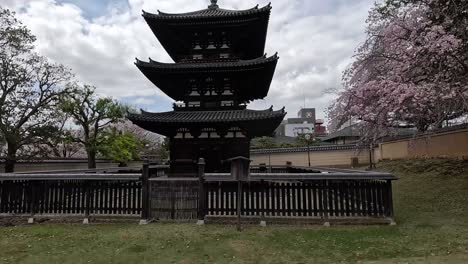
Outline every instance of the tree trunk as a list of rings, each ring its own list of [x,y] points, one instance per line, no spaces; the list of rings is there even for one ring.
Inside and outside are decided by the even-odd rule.
[[[16,160],[14,160],[7,158],[5,161],[5,165],[4,172],[7,173],[13,173],[14,171]]]
[[[373,160],[373,146],[374,145],[370,144],[369,151],[369,169],[371,170],[375,168]]]
[[[7,146],[7,155],[5,161],[5,170],[4,168],[5,173],[13,173],[15,168],[16,158],[16,152],[17,150],[14,144],[8,143]]]
[[[87,151],[88,161],[88,169],[95,169],[96,167],[96,152],[92,150],[91,151]]]

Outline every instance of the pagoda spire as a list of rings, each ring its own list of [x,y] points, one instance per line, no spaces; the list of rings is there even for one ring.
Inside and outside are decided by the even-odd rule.
[[[211,3],[208,7],[208,8],[213,9],[215,9],[219,7],[217,4],[217,0],[211,0]]]

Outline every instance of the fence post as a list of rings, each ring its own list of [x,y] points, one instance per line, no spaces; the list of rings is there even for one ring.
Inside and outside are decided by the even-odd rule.
[[[290,161],[286,161],[286,171],[287,173],[291,173],[292,171],[291,172],[292,168],[292,162]]]
[[[29,219],[28,217],[28,224],[33,224],[34,222],[34,215],[36,214],[37,202],[36,192],[36,187],[35,185],[36,181],[29,181],[31,187],[31,191],[30,198],[31,196],[30,206],[30,210],[31,214]]]
[[[84,183],[85,193],[85,217],[83,220],[83,224],[89,224],[90,207],[91,205],[90,181],[86,180]]]
[[[390,220],[390,225],[396,225],[396,223],[394,220],[393,202],[392,185],[392,181],[387,179],[386,184],[388,196],[387,198],[388,200],[388,213]]]
[[[197,224],[199,225],[203,225],[205,216],[206,208],[205,195],[206,197],[205,186],[205,181],[204,177],[205,169],[205,162],[204,158],[199,158],[198,163],[198,168],[199,188],[199,192],[198,196],[199,200],[198,205],[198,219]]]
[[[264,179],[262,179],[260,180],[261,188],[260,186],[261,194],[260,196],[261,202],[257,203],[260,204],[261,209],[261,215],[260,226],[262,226],[262,227],[266,226],[265,211],[266,211],[265,204],[265,200],[263,199],[268,199],[270,198],[266,197],[265,190],[265,183]],[[257,209],[258,211],[258,208]]]
[[[237,207],[237,231],[241,231],[241,222],[242,204],[243,200],[242,189],[242,182],[240,178],[236,181],[238,181],[237,195],[237,199],[236,203]]]
[[[141,179],[142,183],[142,205],[141,214],[140,225],[149,223],[148,222],[149,214],[149,163],[144,163],[142,169],[142,175]]]
[[[330,192],[329,187],[330,189],[330,187],[328,183],[328,180],[324,180],[323,183],[323,197],[324,221],[324,226],[330,226],[329,217],[329,202],[330,196],[329,198]]]

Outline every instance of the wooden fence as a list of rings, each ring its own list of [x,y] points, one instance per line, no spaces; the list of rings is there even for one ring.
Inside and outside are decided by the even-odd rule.
[[[140,180],[141,174],[63,174],[59,175],[51,174],[37,174],[31,175],[26,174],[22,175],[3,175],[0,179],[0,213],[8,214],[31,215],[83,215],[87,216],[92,215],[132,215],[139,216],[142,211],[142,181]]]
[[[0,213],[18,215],[80,215],[86,218],[93,215],[120,215],[139,216],[142,220],[155,219],[196,219],[203,220],[207,218],[237,216],[250,217],[291,219],[296,218],[329,220],[334,219],[359,218],[393,218],[392,191],[391,181],[396,179],[392,174],[312,167],[275,166],[266,168],[262,166],[244,167],[250,173],[242,174],[246,177],[236,181],[230,173],[204,173],[204,164],[201,160],[198,169],[198,178],[168,178],[168,166],[145,164],[139,173],[104,173],[100,171],[83,173],[44,173],[22,174],[0,174]]]
[[[296,218],[323,219],[368,218],[393,218],[392,189],[391,181],[397,179],[393,175],[386,173],[367,172],[341,169],[330,169],[315,167],[272,166],[267,168],[263,166],[250,166],[251,173],[247,179],[242,181],[234,180],[230,173],[204,173],[204,165],[202,161],[199,165],[199,179],[188,179],[154,178],[150,180],[152,205],[149,216],[159,219],[194,219],[197,215],[199,220],[204,220],[205,218],[239,216],[238,205],[240,205],[240,215],[244,217],[277,218],[289,219]],[[240,192],[242,197],[237,197]]]
[[[242,182],[241,214],[245,216],[278,217],[318,217],[322,218],[331,217],[393,217],[391,193],[391,185],[388,181],[364,180],[308,180],[304,181],[291,179],[286,181],[264,181]],[[233,181],[210,181],[205,184],[207,205],[205,214],[209,216],[237,216],[237,195],[238,183]]]

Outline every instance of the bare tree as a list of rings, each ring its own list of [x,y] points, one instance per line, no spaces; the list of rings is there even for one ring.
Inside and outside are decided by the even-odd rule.
[[[43,143],[54,131],[54,127],[58,113],[56,109],[59,97],[70,91],[65,87],[72,77],[71,72],[62,65],[50,62],[44,57],[38,55],[33,51],[35,38],[28,29],[24,26],[14,17],[14,13],[0,7],[0,131],[6,143],[5,172],[13,172],[17,158],[28,158],[37,154],[34,145]]]
[[[62,113],[55,127],[53,128],[55,131],[51,137],[47,139],[47,140],[41,148],[43,149],[43,157],[67,158],[71,158],[77,155],[82,155],[85,151],[82,145],[74,140],[79,137],[82,132],[78,129],[71,128],[68,126],[70,121],[69,115]]]

